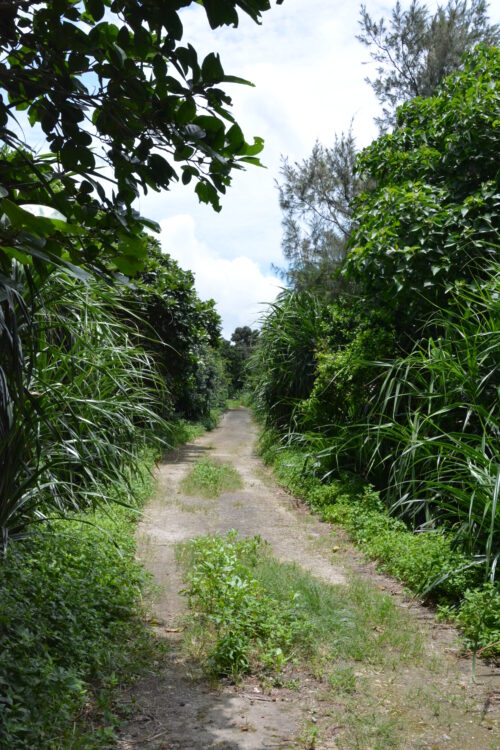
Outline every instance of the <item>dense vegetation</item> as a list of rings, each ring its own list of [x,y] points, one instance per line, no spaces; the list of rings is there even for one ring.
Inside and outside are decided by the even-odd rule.
[[[500,488],[499,430],[498,122],[500,57],[497,49],[483,46],[461,59],[477,40],[497,41],[497,30],[488,26],[483,2],[456,24],[463,35],[441,67],[460,69],[427,99],[414,99],[398,111],[395,129],[361,153],[354,173],[355,145],[350,134],[339,139],[331,153],[319,148],[305,170],[286,169],[281,202],[287,218],[292,289],[281,294],[259,334],[246,327],[235,330],[231,342],[222,341],[215,303],[198,299],[192,274],[163,253],[150,233],[158,226],[138,214],[133,203],[141,191],[164,189],[178,179],[218,211],[233,170],[257,162],[263,142],[247,143],[230,110],[231,101],[221,85],[246,82],[225,73],[218,55],[211,53],[202,60],[184,39],[180,11],[188,5],[205,14],[211,28],[238,23],[238,12],[258,21],[269,6],[268,0],[144,3],[129,0],[60,0],[51,4],[14,0],[0,5],[0,486],[0,745],[8,747],[93,747],[113,740],[114,717],[105,688],[137,671],[134,653],[150,654],[153,647],[140,619],[144,575],[134,560],[133,528],[138,509],[151,488],[149,472],[160,452],[191,434],[185,420],[213,426],[215,411],[246,384],[245,364],[254,349],[255,400],[267,428],[266,439],[287,446],[286,452],[269,451],[282,469],[283,479],[329,520],[342,521],[361,544],[415,589],[434,592],[459,620],[471,645],[494,650],[500,631],[496,572],[499,549],[498,497]],[[204,553],[231,564],[258,596],[243,602],[265,629],[251,632],[235,598],[230,612],[244,648],[236,670],[244,671],[258,652],[270,664],[287,658],[304,618],[291,606],[279,612],[257,579],[257,566],[237,560],[259,547],[218,539],[192,546],[192,560],[203,568]],[[239,479],[208,463],[198,465],[193,481],[216,488]],[[203,569],[190,578],[192,600],[210,595],[225,582],[208,577]],[[216,672],[234,671],[223,648],[234,648],[231,632],[212,654]],[[303,231],[309,208],[327,205],[334,193],[333,212]],[[38,126],[46,137],[47,153],[34,152],[23,132]],[[452,15],[453,3],[438,30],[420,14],[429,50]],[[321,170],[321,194],[308,182],[309,172],[329,158],[333,173]],[[390,103],[399,97],[381,80],[376,85]],[[382,39],[365,12],[365,29]]]
[[[497,155],[500,147],[498,126],[500,49],[481,45],[465,57],[458,70],[445,79],[431,98],[414,98],[398,109],[394,131],[379,137],[357,157],[356,173],[363,190],[353,202],[346,253],[334,287],[328,278],[322,288],[296,265],[298,282],[280,296],[263,323],[259,346],[253,360],[255,404],[268,432],[264,445],[275,446],[279,440],[286,451],[266,450],[275,459],[285,481],[330,520],[342,520],[364,547],[416,590],[455,607],[455,615],[466,627],[471,645],[498,647],[500,593],[495,579],[500,550],[500,422],[499,195]],[[369,485],[365,492],[352,481],[357,476]]]
[[[211,53],[200,62],[192,45],[182,46],[183,30],[179,10],[191,3],[180,0],[166,8],[122,0],[97,0],[35,4],[19,0],[0,8],[0,87],[0,134],[4,147],[0,155],[0,469],[0,515],[3,549],[10,535],[18,536],[31,518],[46,514],[46,502],[60,510],[85,506],[85,473],[97,482],[119,476],[128,451],[134,453],[135,440],[145,441],[144,423],[176,413],[207,419],[223,377],[215,351],[221,342],[214,307],[197,301],[191,277],[162,255],[145,230],[158,230],[156,224],[138,215],[133,205],[140,191],[167,189],[172,180],[193,181],[199,199],[220,209],[219,198],[229,184],[232,170],[257,161],[261,140],[249,146],[229,109],[232,99],[219,87],[226,82],[246,83],[225,74],[218,55]],[[265,0],[203,4],[211,28],[238,22],[238,9],[258,21],[269,5]],[[41,127],[50,153],[35,153],[19,120],[25,114],[28,125]],[[63,282],[74,286],[65,290],[65,304],[58,303],[57,288]],[[127,293],[123,274],[137,282]],[[49,442],[57,445],[55,457],[45,452]],[[94,368],[91,352],[98,356]]]
[[[237,24],[240,12],[257,22],[270,6],[267,0],[143,3],[132,0],[93,0],[38,3],[15,0],[0,5],[0,446],[0,746],[5,747],[92,747],[92,736],[80,736],[87,712],[99,690],[134,669],[134,643],[148,642],[139,618],[144,577],[133,558],[133,520],[148,488],[148,474],[161,452],[190,434],[185,419],[213,427],[216,410],[225,404],[229,384],[218,316],[213,302],[198,299],[192,275],[163,253],[151,235],[159,226],[138,214],[133,203],[140,194],[167,188],[173,180],[193,185],[198,198],[218,210],[234,169],[258,162],[262,139],[248,145],[231,111],[231,99],[221,87],[226,83],[248,83],[225,73],[217,53],[199,60],[195,48],[183,39],[182,8],[205,15],[211,28]],[[99,698],[95,716],[101,717],[101,744],[111,739],[113,721]],[[45,140],[43,153],[31,148],[30,126]]]

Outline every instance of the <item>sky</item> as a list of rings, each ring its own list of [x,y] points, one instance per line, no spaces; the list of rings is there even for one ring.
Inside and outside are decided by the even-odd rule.
[[[150,193],[140,200],[140,213],[160,222],[162,248],[195,274],[196,288],[201,297],[215,299],[223,324],[223,334],[228,338],[236,326],[247,325],[255,327],[268,302],[272,301],[284,283],[273,270],[273,266],[285,267],[281,251],[281,215],[275,182],[279,177],[281,155],[300,162],[308,156],[317,139],[327,146],[333,143],[335,134],[347,130],[352,118],[358,146],[367,145],[378,133],[372,119],[378,113],[378,106],[370,87],[364,81],[369,66],[363,64],[368,58],[367,50],[357,41],[359,6],[340,0],[287,0],[279,7],[273,1],[273,8],[264,14],[262,24],[258,25],[242,14],[238,28],[210,29],[202,7],[190,7],[183,12],[184,40],[192,43],[200,58],[212,51],[219,52],[225,72],[253,81],[255,88],[231,84],[224,87],[233,98],[233,113],[249,141],[256,135],[264,138],[265,148],[260,158],[267,168],[251,167],[235,174],[218,214],[198,200],[191,187],[175,186],[170,192]],[[376,17],[389,14],[391,6],[367,0],[368,11]]]

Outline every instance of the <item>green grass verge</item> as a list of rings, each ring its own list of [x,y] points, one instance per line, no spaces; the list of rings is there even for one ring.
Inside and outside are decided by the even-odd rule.
[[[138,513],[113,504],[106,510],[80,515],[72,521],[61,521],[39,527],[27,540],[9,545],[7,556],[0,565],[0,623],[0,746],[7,748],[94,748],[112,740],[118,719],[112,708],[109,688],[118,681],[123,682],[138,671],[140,662],[148,662],[155,646],[141,619],[140,593],[147,585],[147,575],[134,559],[133,529]],[[134,477],[133,484],[140,505],[152,491],[149,458],[144,460],[140,476]],[[124,501],[127,493],[116,491],[116,499]],[[94,706],[96,711],[87,712],[88,706]]]
[[[233,409],[237,409],[241,407],[250,407],[251,403],[251,399],[250,394],[243,392],[233,398],[227,399],[227,410]]]
[[[200,422],[189,422],[183,419],[180,419],[172,424],[170,433],[167,438],[168,447],[174,448],[179,445],[191,442],[205,433],[208,428]],[[216,418],[216,415],[211,415],[215,418]]]
[[[307,502],[313,510],[328,522],[341,524],[365,553],[378,561],[383,570],[398,578],[413,591],[435,601],[439,606],[439,613],[454,621],[461,628],[466,646],[472,649],[481,649],[484,656],[500,656],[500,589],[497,584],[484,583],[481,570],[468,555],[452,546],[452,537],[443,531],[415,534],[401,521],[390,516],[381,502],[378,493],[358,480],[347,478],[326,484],[316,476],[310,458],[306,452],[296,449],[276,450],[279,442],[275,434],[264,434],[261,446],[264,459],[273,465],[277,480],[290,491]]]
[[[194,467],[186,477],[181,481],[181,487],[184,493],[190,495],[199,495],[209,498],[213,498],[217,497],[224,492],[237,490],[242,487],[241,477],[232,465],[213,461],[206,459],[201,459],[195,463]]]

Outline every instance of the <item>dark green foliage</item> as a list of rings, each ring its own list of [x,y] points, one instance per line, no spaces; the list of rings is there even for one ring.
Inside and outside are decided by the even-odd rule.
[[[254,350],[259,338],[259,331],[253,330],[248,326],[243,326],[235,329],[231,336],[231,342],[223,340],[221,353],[225,360],[228,379],[229,397],[236,397],[247,385],[248,372],[247,365],[250,357]]]
[[[28,747],[43,750],[56,750],[69,747],[72,740],[77,747],[102,747],[113,738],[113,718],[109,713],[88,735],[82,723],[73,725],[77,715],[92,698],[93,690],[104,690],[104,685],[124,681],[152,661],[153,642],[140,620],[140,594],[147,580],[146,575],[134,558],[133,525],[138,512],[115,506],[112,513],[78,515],[73,522],[58,522],[50,530],[38,528],[25,542],[12,542],[0,567],[0,746],[14,750]],[[143,501],[151,491],[149,468],[151,459],[147,458],[132,479],[138,497]],[[128,488],[124,485],[113,490],[118,501],[128,500]]]
[[[309,397],[300,403],[298,422],[301,431],[316,431],[319,427],[323,436],[342,434],[345,428],[363,417],[373,394],[373,361],[390,359],[395,353],[394,333],[390,317],[380,310],[361,307],[348,298],[343,297],[326,309],[323,315],[322,334],[316,357],[317,365],[314,385]]]
[[[352,424],[343,441],[335,443],[336,464],[342,464],[348,456],[355,456],[354,461],[371,478],[383,478],[384,498],[393,511],[428,529],[446,525],[470,554],[476,555],[476,562],[484,562],[487,575],[494,577],[500,549],[500,528],[499,497],[500,483],[499,404],[500,370],[500,272],[482,287],[462,293],[451,310],[437,315],[434,324],[443,332],[439,338],[419,343],[407,356],[382,366],[365,423]]]
[[[220,346],[220,319],[213,300],[205,301],[200,300],[195,290],[193,273],[185,271],[169,256],[163,253],[155,240],[149,240],[147,270],[138,277],[135,288],[126,295],[126,306],[133,314],[128,323],[142,333],[141,343],[153,356],[156,368],[164,380],[170,401],[165,406],[165,416],[171,416],[171,410],[191,420],[209,420],[211,409],[223,408],[226,396],[225,373],[218,350]]]
[[[383,129],[395,124],[397,106],[413,98],[433,96],[444,77],[461,68],[464,53],[470,51],[480,42],[490,45],[498,45],[500,38],[499,25],[490,25],[487,13],[488,5],[484,0],[448,0],[447,4],[438,7],[434,14],[430,13],[428,7],[418,0],[413,0],[407,10],[398,1],[392,11],[389,25],[383,18],[378,22],[373,20],[365,6],[361,6],[361,33],[357,38],[369,48],[372,59],[379,64],[377,70],[378,77],[373,80],[367,78],[383,108],[383,116],[375,119]]]
[[[141,346],[131,342],[128,329],[118,318],[123,311],[118,288],[95,281],[84,284],[73,277],[57,272],[38,290],[33,301],[35,309],[29,324],[16,333],[27,354],[22,362],[19,378],[12,375],[6,383],[5,396],[0,404],[2,428],[0,435],[0,524],[2,533],[1,546],[7,545],[8,537],[22,535],[30,520],[94,506],[105,499],[101,488],[114,480],[121,481],[134,466],[139,452],[148,440],[154,440],[159,428],[165,430],[157,415],[162,392],[162,385],[152,359]]]
[[[78,237],[78,256],[72,262],[114,260],[121,271],[134,275],[145,257],[139,231],[148,223],[131,208],[140,190],[167,188],[173,180],[193,181],[198,198],[220,210],[219,195],[226,190],[233,169],[259,161],[255,158],[262,148],[261,138],[249,146],[229,110],[231,99],[220,87],[221,83],[248,83],[225,73],[218,55],[211,53],[201,61],[191,44],[182,45],[183,29],[179,11],[193,2],[187,0],[165,3],[143,3],[126,0],[97,0],[76,4],[71,0],[40,4],[17,0],[1,7],[0,84],[4,94],[0,104],[0,137],[15,153],[15,169],[10,159],[0,159],[2,211],[6,216],[3,252],[12,257],[20,253],[34,258],[59,256],[67,246],[62,230],[18,208],[19,204],[38,203],[57,209],[72,226],[71,232]],[[209,2],[203,5],[211,28],[238,23],[238,10],[258,21],[270,5],[268,0],[229,1],[222,3]],[[26,111],[30,125],[41,126],[53,155],[40,157],[31,153],[18,129],[14,111]],[[104,165],[110,167],[113,195],[106,194],[98,169]]]
[[[171,421],[175,412],[211,424],[213,410],[225,405],[226,392],[224,366],[214,346],[218,345],[219,319],[211,303],[201,303],[194,290],[192,275],[181,270],[173,261],[159,253],[151,262],[152,274],[131,290],[129,285],[107,284],[93,280],[83,282],[60,272],[52,274],[30,299],[34,309],[15,338],[26,351],[15,373],[11,372],[3,383],[5,397],[0,402],[0,522],[3,546],[10,536],[22,535],[29,520],[94,506],[107,500],[101,487],[126,478],[145,444],[166,445],[171,442]],[[24,310],[24,299],[20,293],[16,301],[17,310]],[[27,277],[19,271],[19,289]]]
[[[359,168],[362,173],[377,180],[377,187],[359,197],[354,217],[356,226],[350,242],[351,249],[345,267],[345,274],[358,284],[363,295],[396,313],[397,326],[403,336],[414,335],[434,309],[448,304],[450,294],[456,284],[470,281],[487,273],[498,251],[499,209],[500,201],[497,177],[500,134],[496,124],[500,102],[500,50],[482,47],[467,59],[464,71],[447,78],[436,96],[430,99],[417,99],[401,108],[394,133],[378,139],[360,155]]]

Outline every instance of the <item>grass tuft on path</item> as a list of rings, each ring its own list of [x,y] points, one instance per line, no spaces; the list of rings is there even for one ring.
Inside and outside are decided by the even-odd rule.
[[[207,498],[215,498],[224,492],[234,491],[243,487],[241,477],[232,465],[207,459],[202,459],[197,461],[190,473],[181,481],[181,488],[185,494],[192,495],[200,495]]]
[[[354,580],[347,585],[332,586],[316,578],[296,564],[281,563],[272,557],[267,546],[259,537],[239,539],[233,531],[225,536],[202,536],[178,547],[178,560],[184,565],[186,586],[184,592],[189,601],[190,613],[187,617],[186,642],[190,651],[211,675],[230,675],[236,679],[243,673],[271,673],[277,680],[284,665],[293,660],[307,664],[319,674],[330,671],[333,663],[357,662],[393,668],[401,662],[418,662],[422,654],[421,636],[415,627],[387,597],[362,581]]]

